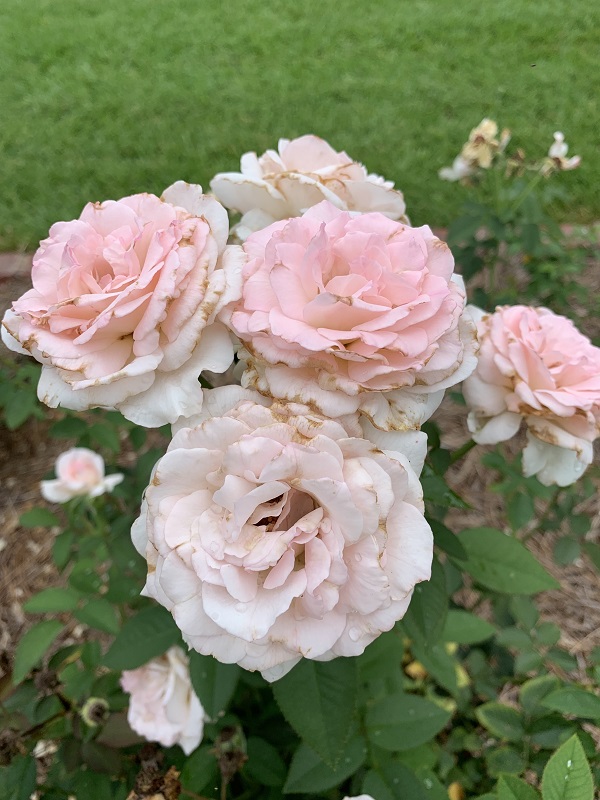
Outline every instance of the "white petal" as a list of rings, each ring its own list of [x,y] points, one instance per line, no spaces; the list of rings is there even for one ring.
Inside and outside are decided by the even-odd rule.
[[[522,418],[519,414],[507,411],[490,418],[483,417],[475,412],[470,412],[467,419],[468,428],[472,434],[472,438],[479,444],[495,444],[503,441],[507,441],[517,434],[521,424]]]
[[[397,454],[401,454],[406,457],[417,476],[421,474],[427,453],[427,437],[425,433],[419,430],[399,431],[383,431],[374,427],[367,418],[361,417],[360,422],[364,437],[370,441],[387,454],[393,457]]]

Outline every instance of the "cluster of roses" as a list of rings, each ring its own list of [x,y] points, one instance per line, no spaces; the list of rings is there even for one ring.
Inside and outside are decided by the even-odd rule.
[[[303,657],[319,660],[356,655],[404,615],[417,582],[429,579],[434,541],[425,517],[419,476],[428,444],[420,428],[440,404],[445,390],[465,380],[465,395],[472,409],[469,424],[479,442],[496,442],[514,435],[524,417],[530,432],[523,465],[528,474],[563,484],[575,479],[589,462],[600,415],[600,352],[566,320],[545,310],[517,307],[502,309],[480,320],[481,357],[477,368],[477,326],[449,248],[426,227],[409,227],[400,191],[315,136],[279,142],[279,151],[242,157],[242,172],[216,175],[206,196],[198,186],[177,182],[158,197],[147,193],[86,206],[79,219],[55,224],[33,258],[33,286],[4,317],[3,338],[11,349],[34,356],[43,365],[38,394],[45,404],[75,409],[116,408],[135,423],[148,427],[173,425],[173,440],[156,466],[131,536],[149,565],[145,592],[170,610],[187,644],[198,651],[277,680]],[[243,215],[231,232],[226,207]],[[201,389],[200,374],[218,388]]]

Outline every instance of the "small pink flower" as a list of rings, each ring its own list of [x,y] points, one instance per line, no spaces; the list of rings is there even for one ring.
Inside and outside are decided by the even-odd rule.
[[[416,428],[436,409],[446,388],[464,379],[475,366],[475,328],[464,311],[465,293],[461,279],[453,273],[454,261],[448,246],[433,235],[428,227],[412,228],[377,213],[355,215],[341,211],[324,200],[299,218],[278,222],[250,236],[243,246],[249,259],[245,267],[242,300],[226,308],[221,317],[245,344],[248,368],[242,382],[276,398],[304,403],[331,417],[360,410],[380,428]]]
[[[180,647],[172,647],[162,656],[154,659],[138,669],[122,672],[121,683],[123,690],[131,695],[128,712],[128,721],[131,729],[151,742],[157,742],[168,748],[178,744],[187,756],[196,749],[203,737],[205,714],[202,706],[191,685],[187,657]]]
[[[239,387],[223,387],[209,392],[202,411],[193,419],[193,428],[180,428],[158,465],[144,497],[141,515],[132,529],[133,542],[149,563],[145,592],[170,610],[187,643],[200,652],[263,674],[269,681],[281,677],[302,657],[323,661],[362,653],[365,647],[404,615],[417,582],[429,579],[432,556],[432,533],[424,517],[421,487],[406,457],[394,449],[394,434],[389,434],[385,452],[341,425],[294,404],[265,407],[266,399]]]
[[[60,405],[77,411],[93,407],[117,408],[130,420],[149,427],[165,424],[196,410],[203,398],[197,377],[204,368],[222,373],[233,360],[232,344],[226,329],[214,319],[222,306],[240,296],[240,270],[245,256],[239,247],[227,246],[228,214],[217,201],[202,194],[201,188],[178,182],[166,190],[162,198],[143,193],[119,200],[86,205],[79,219],[55,224],[33,258],[32,286],[4,316],[2,335],[8,348],[30,354],[44,365],[38,389],[39,398],[52,408]]]
[[[468,421],[475,440],[483,445],[508,440],[517,433],[523,419],[526,423],[528,443],[522,456],[525,475],[535,475],[545,484],[569,485],[581,476],[593,458],[592,443],[600,432],[600,350],[578,331],[570,320],[547,309],[522,306],[497,307],[495,314],[487,315],[476,309],[481,347],[477,369],[464,385],[464,395],[470,410]]]
[[[211,182],[211,188],[218,199],[227,207],[244,215],[236,230],[240,239],[278,220],[300,215],[307,209],[325,199],[340,209],[364,212],[378,211],[393,219],[404,219],[405,205],[402,193],[394,189],[394,184],[376,175],[368,174],[364,166],[354,161],[344,152],[337,152],[325,141],[314,135],[306,135],[292,140],[279,139],[278,152],[269,150],[260,157],[250,151],[241,157],[241,173],[219,173]]]
[[[56,479],[40,482],[41,494],[47,501],[57,503],[64,503],[76,497],[85,496],[92,498],[112,491],[115,486],[122,482],[124,475],[120,473],[116,473],[106,476],[104,461],[100,455],[86,448],[73,448],[58,456],[55,465]]]

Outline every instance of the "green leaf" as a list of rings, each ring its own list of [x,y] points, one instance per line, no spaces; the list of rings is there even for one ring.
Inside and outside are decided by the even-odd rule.
[[[542,675],[527,681],[521,687],[519,695],[520,703],[524,711],[530,715],[539,708],[542,701],[548,694],[558,687],[559,683],[558,679],[553,675]]]
[[[62,623],[56,620],[49,620],[38,623],[30,628],[20,640],[16,648],[13,671],[13,683],[19,683],[25,678],[32,668],[36,666],[63,628]]]
[[[514,748],[509,746],[505,746],[486,751],[485,759],[490,776],[495,777],[499,777],[501,773],[518,774],[522,773],[526,765],[523,756]]]
[[[588,719],[600,719],[600,697],[584,689],[574,686],[566,686],[568,687],[559,688],[549,693],[542,701],[542,706],[558,712]]]
[[[91,598],[83,608],[75,612],[74,616],[81,622],[92,628],[104,631],[108,633],[115,634],[119,633],[120,625],[119,619],[115,608],[108,601],[102,598]]]
[[[593,542],[587,541],[583,543],[583,547],[586,554],[593,564],[598,571],[600,571],[600,545]]]
[[[72,416],[68,416],[63,419],[58,421],[52,425],[49,431],[49,435],[54,438],[78,438],[87,431],[88,427],[87,423],[83,420],[77,417]]]
[[[591,771],[581,744],[577,736],[573,735],[570,739],[563,744],[550,758],[544,770],[542,780],[542,800],[593,800],[594,789]]]
[[[382,766],[378,771],[372,770],[367,773],[363,782],[362,791],[378,800],[431,800],[432,796],[422,781],[407,767],[400,763],[393,763]]]
[[[317,662],[306,659],[302,661],[287,674],[273,685],[274,696],[285,718],[300,737],[318,753],[326,764],[334,769],[350,731],[350,727],[355,711],[357,688],[357,667],[355,659],[340,658],[327,662]]]
[[[467,561],[461,563],[462,568],[471,574],[479,584],[498,592],[513,594],[532,594],[549,589],[559,588],[559,584],[537,561],[528,549],[518,540],[504,534],[500,530],[484,527],[461,531],[459,539],[467,551],[468,556]]]
[[[71,530],[65,530],[55,538],[52,548],[52,555],[54,562],[59,570],[62,570],[68,562],[71,554],[71,549],[74,538],[74,532]]]
[[[475,712],[477,718],[481,725],[491,732],[496,737],[513,742],[520,742],[524,735],[524,728],[522,720],[518,712],[514,709],[496,702],[489,702],[477,708]]]
[[[14,430],[21,426],[35,411],[37,403],[36,394],[32,391],[22,390],[18,390],[13,393],[4,408],[4,423],[9,430]]]
[[[519,491],[510,497],[506,505],[506,511],[509,522],[513,530],[519,530],[529,523],[534,516],[535,510],[533,499],[523,491]]]
[[[312,793],[324,792],[340,784],[357,771],[365,761],[367,753],[366,743],[362,737],[358,736],[351,740],[342,752],[338,767],[334,770],[327,764],[307,745],[302,743],[294,754],[283,790],[283,794]]]
[[[119,452],[120,448],[120,443],[118,431],[115,426],[105,423],[96,423],[88,428],[87,433],[91,441],[114,452]]]
[[[411,639],[431,644],[439,640],[443,631],[448,611],[448,599],[444,571],[435,556],[432,563],[432,572],[430,581],[416,584],[410,605],[407,612],[402,621],[403,627]]]
[[[144,609],[128,619],[105,656],[104,665],[116,670],[127,670],[134,669],[143,665],[153,658],[162,654],[168,649],[180,641],[180,634],[169,612],[161,606],[156,605]]]
[[[202,746],[195,750],[186,760],[182,770],[180,778],[183,788],[200,794],[210,784],[212,789],[218,776],[218,765],[214,752],[210,746]]]
[[[212,719],[216,719],[220,712],[225,711],[235,691],[241,671],[237,664],[225,664],[221,663],[211,656],[204,656],[192,650],[189,655],[190,661],[190,676],[194,690],[200,700],[207,715]]]
[[[466,560],[467,556],[466,552],[457,535],[440,522],[436,520],[428,520],[434,534],[434,542],[436,546],[452,557],[461,560]]]
[[[539,800],[539,794],[532,787],[516,776],[508,775],[501,775],[497,785],[497,800]]]
[[[23,606],[24,610],[30,613],[40,614],[47,613],[57,613],[74,610],[77,607],[80,597],[79,593],[72,589],[68,588],[57,588],[46,589],[32,596]]]
[[[23,513],[19,519],[19,524],[24,528],[51,527],[60,525],[60,520],[51,512],[45,508],[38,507],[29,510]]]
[[[485,620],[467,611],[461,610],[449,610],[443,632],[442,639],[447,642],[455,642],[459,644],[472,644],[487,640],[496,632],[496,628]]]
[[[581,555],[581,543],[576,539],[569,536],[563,536],[555,542],[553,549],[553,556],[556,563],[560,565],[566,565],[571,564]]]
[[[270,787],[280,787],[284,785],[286,778],[286,765],[275,747],[260,737],[250,737],[247,741],[247,752],[248,760],[244,766],[244,771],[262,785]]]
[[[29,800],[36,787],[36,762],[34,758],[30,756],[22,756],[18,755],[12,761],[8,767],[0,768],[0,789],[3,793],[3,800]]]
[[[445,727],[451,716],[449,712],[432,702],[418,696],[402,693],[394,693],[375,703],[366,713],[366,723],[369,739],[377,746],[389,751],[399,751],[411,749],[430,740]]]

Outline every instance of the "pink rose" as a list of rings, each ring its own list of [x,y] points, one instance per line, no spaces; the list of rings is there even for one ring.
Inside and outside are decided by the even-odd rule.
[[[203,195],[200,187],[179,182],[168,188],[161,199],[148,193],[86,206],[78,220],[55,223],[33,258],[32,286],[5,315],[2,332],[5,343],[13,350],[28,353],[44,365],[38,389],[39,398],[52,408],[59,405],[79,411],[93,407],[117,408],[130,420],[149,427],[160,426],[196,410],[202,399],[198,376],[203,369],[224,372],[234,357],[228,331],[214,319],[222,306],[240,296],[240,270],[245,256],[239,247],[227,246],[228,214],[216,200]]]
[[[393,219],[405,219],[405,205],[402,193],[394,189],[394,184],[377,175],[368,174],[364,166],[354,161],[344,152],[337,152],[325,141],[314,135],[307,135],[291,140],[279,139],[278,152],[270,150],[259,157],[251,151],[241,157],[241,173],[219,173],[211,182],[211,188],[216,196],[226,207],[242,213],[243,217],[235,230],[242,241],[252,232],[279,220],[300,215],[307,209],[325,199],[340,209],[363,212],[380,212]]]
[[[421,487],[406,458],[400,452],[380,451],[365,439],[353,437],[339,422],[321,418],[300,405],[264,407],[266,400],[238,387],[224,387],[207,392],[210,398],[194,421],[195,427],[180,429],[156,467],[139,517],[132,530],[133,542],[150,563],[145,593],[170,609],[187,643],[197,651],[260,672],[270,681],[284,675],[301,657],[325,661],[335,657],[357,655],[383,631],[389,630],[405,614],[416,582],[429,579],[432,556],[432,532],[424,518]]]
[[[149,741],[158,742],[167,748],[177,744],[188,756],[202,741],[205,718],[204,710],[191,685],[187,656],[180,647],[172,647],[162,656],[154,659],[140,668],[122,673],[121,682],[123,690],[131,695],[128,713],[128,721],[131,729]]]
[[[86,448],[72,448],[58,456],[55,465],[56,479],[41,482],[40,487],[42,496],[49,502],[64,503],[76,497],[85,496],[92,498],[112,491],[115,486],[122,482],[124,475],[117,473],[106,476],[104,460],[100,455]]]
[[[528,476],[535,474],[542,483],[566,486],[578,479],[592,461],[593,453],[592,443],[600,431],[600,350],[578,331],[570,320],[547,309],[522,306],[499,307],[489,316],[476,308],[481,348],[477,369],[464,384],[464,395],[470,410],[468,423],[474,439],[481,444],[492,444],[509,439],[517,433],[522,421],[526,421],[528,442],[523,454],[524,473]]]
[[[434,236],[428,227],[412,228],[377,213],[356,215],[340,211],[325,200],[299,218],[278,222],[250,236],[243,246],[247,254],[242,299],[224,310],[221,317],[245,344],[248,369],[242,383],[277,398],[304,403],[331,417],[360,410],[380,428],[416,428],[433,413],[442,398],[444,389],[464,379],[475,368],[475,331],[469,316],[464,313],[465,294],[461,278],[453,274],[454,261],[448,246]]]

